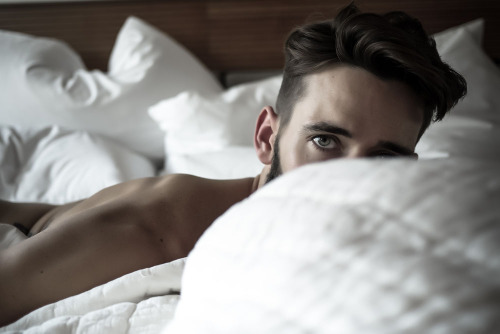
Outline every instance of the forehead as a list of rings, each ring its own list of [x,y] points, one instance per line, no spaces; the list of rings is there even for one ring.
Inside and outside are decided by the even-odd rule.
[[[423,109],[421,103],[407,85],[396,81],[382,80],[364,69],[343,65],[329,68],[304,77],[305,93],[297,102],[294,109],[291,122],[298,126],[314,122],[329,122],[347,129],[355,137],[363,137],[370,139],[398,141],[411,146],[416,144],[420,128],[423,121]]]

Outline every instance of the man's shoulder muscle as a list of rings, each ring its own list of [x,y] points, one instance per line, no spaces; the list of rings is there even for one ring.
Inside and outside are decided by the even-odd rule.
[[[172,174],[154,180],[151,188],[152,192],[148,201],[149,211],[153,216],[152,226],[158,230],[158,235],[173,236],[184,245],[185,249],[190,250],[201,235],[211,224],[231,206],[249,196],[252,191],[253,179],[221,180],[207,179],[185,174]]]
[[[220,180],[208,179],[186,174],[174,174],[161,177],[153,187],[155,192],[161,196],[165,196],[170,200],[178,202],[179,199],[185,201],[183,204],[195,204],[201,202],[212,202],[216,204],[220,203],[224,205],[228,202],[237,202],[249,196],[252,191],[253,179],[251,178],[228,180]]]
[[[160,203],[164,203],[182,215],[184,219],[204,221],[212,221],[224,212],[232,205],[251,195],[253,179],[217,180],[202,178],[190,175],[182,174],[164,176],[154,187],[156,200]]]

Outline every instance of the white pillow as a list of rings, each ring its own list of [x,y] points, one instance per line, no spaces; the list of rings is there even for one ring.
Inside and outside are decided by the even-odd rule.
[[[165,100],[150,108],[149,113],[165,133],[165,146],[167,155],[176,154],[190,154],[216,151],[231,146],[253,146],[253,133],[255,128],[257,116],[264,106],[275,104],[282,79],[281,75],[251,83],[243,84],[231,88],[223,93],[207,95],[192,91],[186,91],[170,99]]]
[[[0,198],[13,201],[34,202],[43,202],[57,204],[65,203],[85,198],[104,188],[118,183],[137,178],[155,176],[155,168],[150,160],[107,139],[81,131],[69,131],[56,126],[36,129],[28,129],[16,127],[0,127]]]
[[[98,70],[88,71],[77,54],[67,45],[60,41],[0,30],[0,44],[2,48],[0,55],[0,71],[3,77],[0,86],[0,98],[2,105],[0,124],[29,127],[56,124],[72,129],[81,129],[107,136],[151,158],[162,159],[164,154],[162,133],[146,113],[148,107],[164,98],[168,98],[188,89],[206,94],[220,92],[221,87],[210,72],[186,50],[165,34],[135,17],[129,17],[120,30],[109,61],[109,74]]]
[[[257,159],[253,145],[253,135],[257,117],[262,108],[267,105],[274,105],[281,84],[282,76],[278,75],[267,79],[235,86],[220,94],[204,95],[189,91],[180,94],[173,98],[165,100],[150,108],[150,114],[165,133],[166,160],[164,173],[187,173],[207,178],[226,179],[255,176],[261,171],[263,164]]]
[[[452,41],[454,37],[458,32],[465,31],[469,33],[478,46],[481,46],[483,42],[484,30],[484,19],[480,18],[475,20],[464,23],[464,24],[452,27],[445,30],[437,33],[432,36],[436,42],[437,48],[441,55],[443,45],[446,45],[451,39]]]
[[[456,105],[443,121],[431,125],[418,144],[416,150],[422,158],[433,157],[469,157],[486,160],[500,159],[500,146],[494,144],[499,142],[500,134],[500,96],[498,92],[500,85],[500,70],[481,49],[478,45],[478,38],[482,35],[484,20],[476,20],[467,25],[458,28],[451,33],[445,31],[446,39],[436,36],[438,43],[438,50],[443,60],[465,77],[468,87],[468,92],[465,98]]]
[[[256,176],[262,171],[263,165],[257,157],[253,146],[229,146],[219,150],[206,152],[170,154],[167,158],[165,168],[162,173],[167,174],[182,173],[195,175],[206,178],[215,179],[235,179]]]

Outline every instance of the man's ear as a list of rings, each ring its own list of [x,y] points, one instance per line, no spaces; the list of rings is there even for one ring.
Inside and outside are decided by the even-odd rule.
[[[278,129],[278,117],[274,110],[271,106],[265,106],[260,113],[257,120],[254,136],[254,145],[258,157],[261,162],[266,165],[270,165],[272,161],[274,144]]]

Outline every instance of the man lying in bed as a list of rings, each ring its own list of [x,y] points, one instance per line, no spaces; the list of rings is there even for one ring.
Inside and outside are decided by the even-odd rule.
[[[267,182],[285,172],[305,164],[336,158],[415,156],[414,149],[418,140],[433,118],[439,121],[466,92],[465,80],[440,60],[433,41],[429,39],[417,21],[402,13],[392,13],[382,16],[361,13],[352,5],[341,11],[334,20],[310,24],[295,30],[287,40],[284,78],[275,109],[266,106],[258,117],[254,141],[258,157],[266,166],[256,178],[222,181],[203,179],[187,175],[175,175],[131,181],[105,189],[85,200],[61,206],[0,202],[0,221],[21,224],[34,236],[0,253],[0,323],[5,324],[40,306],[86,290],[130,272],[187,256],[202,233],[233,204],[247,197]]]

